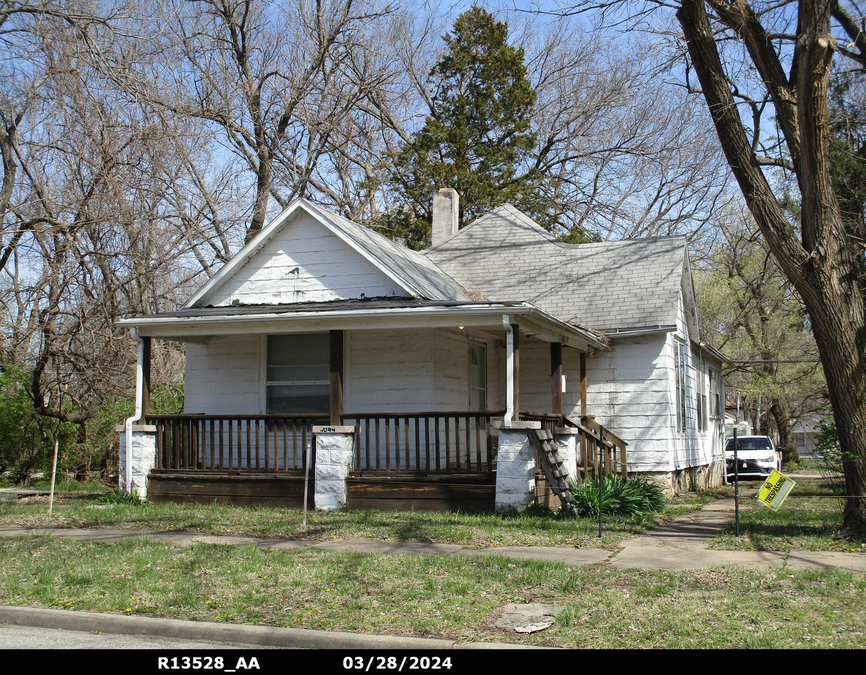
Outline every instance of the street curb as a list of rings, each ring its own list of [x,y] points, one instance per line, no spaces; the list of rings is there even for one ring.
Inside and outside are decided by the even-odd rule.
[[[0,606],[0,624],[130,635],[150,636],[219,642],[237,643],[246,645],[303,649],[381,649],[444,650],[482,648],[522,648],[522,645],[493,645],[489,643],[459,644],[451,640],[371,635],[264,626],[251,626],[135,616],[129,616],[25,607]]]

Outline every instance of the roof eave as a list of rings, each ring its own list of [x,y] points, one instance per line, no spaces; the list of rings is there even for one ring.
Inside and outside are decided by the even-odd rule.
[[[167,317],[156,315],[123,319],[115,324],[121,328],[135,328],[139,335],[179,341],[197,341],[218,335],[285,333],[340,329],[346,330],[451,327],[501,328],[502,314],[513,315],[524,330],[537,334],[548,341],[557,341],[583,351],[610,350],[604,339],[583,328],[568,324],[540,310],[529,303],[468,303],[464,305],[441,307],[409,307],[362,309],[344,309],[336,311],[301,311],[290,313],[263,313],[242,315],[218,314],[211,316],[179,317]]]

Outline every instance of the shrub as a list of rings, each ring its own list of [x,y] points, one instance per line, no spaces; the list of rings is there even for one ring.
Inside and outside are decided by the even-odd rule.
[[[650,482],[643,476],[637,476],[627,479],[617,474],[604,477],[602,500],[603,515],[630,516],[661,512],[665,507],[665,498],[661,488]],[[573,497],[572,506],[579,517],[597,516],[599,512],[599,486],[597,478],[578,485],[569,477],[569,485]]]
[[[0,370],[0,471],[8,469],[23,475],[35,470],[49,470],[52,464],[54,440],[58,439],[63,449],[75,443],[80,431],[78,424],[39,417],[35,412],[32,398],[30,394],[30,376],[22,367],[12,366]],[[64,462],[65,455],[59,460],[58,469],[64,470],[70,467]]]
[[[118,491],[114,491],[100,496],[96,501],[97,504],[102,505],[129,504],[127,505],[143,505],[147,502],[143,502],[139,497],[136,491],[129,493],[122,493]]]

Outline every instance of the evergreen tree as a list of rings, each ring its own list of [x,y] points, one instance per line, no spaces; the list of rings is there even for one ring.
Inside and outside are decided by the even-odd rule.
[[[454,187],[460,195],[460,227],[505,202],[511,202],[550,230],[557,228],[555,202],[544,194],[540,173],[533,167],[532,154],[536,139],[531,120],[536,94],[528,79],[523,49],[507,45],[508,26],[481,8],[474,7],[458,17],[451,35],[443,36],[448,49],[431,72],[431,80],[435,83],[430,114],[423,127],[395,157],[389,183],[400,207],[380,222],[382,231],[414,248],[429,246],[433,193],[441,187]]]

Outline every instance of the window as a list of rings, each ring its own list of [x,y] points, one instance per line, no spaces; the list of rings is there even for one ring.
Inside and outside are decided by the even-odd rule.
[[[720,372],[709,368],[709,380],[710,378],[709,391],[710,415],[714,418],[718,419],[721,415],[720,406],[720,380],[721,376]]]
[[[700,359],[697,371],[698,384],[697,391],[697,407],[698,427],[701,432],[707,431],[708,421],[706,378],[706,370],[705,363]]]
[[[486,344],[478,342],[470,342],[470,359],[469,382],[470,386],[469,407],[471,411],[487,410],[487,348]]]
[[[686,380],[686,370],[685,345],[676,341],[675,346],[675,375],[676,397],[677,423],[677,431],[681,433],[685,433],[687,426]]]
[[[269,336],[267,342],[267,414],[329,413],[330,344],[328,333],[307,334]]]

